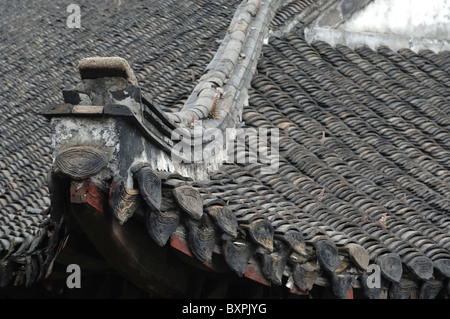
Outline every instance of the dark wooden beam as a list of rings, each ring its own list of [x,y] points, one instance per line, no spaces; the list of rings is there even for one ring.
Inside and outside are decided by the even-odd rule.
[[[91,182],[84,186],[90,195],[85,198],[96,198],[96,207],[90,205],[89,201],[83,202],[81,197],[77,197],[79,203],[71,203],[70,211],[89,239],[107,262],[114,268],[118,270],[127,278],[137,286],[151,293],[155,293],[159,296],[169,297],[183,295],[188,287],[189,270],[181,264],[165,262],[167,258],[167,249],[158,246],[151,238],[144,227],[132,219],[121,225],[113,217],[104,199],[102,209],[98,206],[98,198],[102,198],[102,191]]]

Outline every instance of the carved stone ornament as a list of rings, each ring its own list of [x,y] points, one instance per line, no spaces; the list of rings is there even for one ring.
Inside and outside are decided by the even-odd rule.
[[[224,256],[227,263],[230,267],[237,275],[241,277],[245,274],[248,263],[255,250],[255,248],[249,242],[239,239],[234,241],[230,240],[226,240],[223,246],[224,252]]]
[[[59,152],[56,156],[54,165],[60,172],[76,180],[85,179],[98,174],[108,165],[108,158],[107,154],[95,148],[87,146],[78,146],[65,149]]]
[[[307,251],[306,250],[306,246],[305,241],[302,235],[299,231],[293,230],[289,230],[284,234],[283,238],[284,240],[288,245],[288,246],[298,254],[303,257],[308,257],[309,255]]]
[[[179,214],[176,210],[170,210],[168,211],[152,211],[147,213],[146,224],[149,233],[156,243],[160,246],[164,246],[176,229],[179,224],[180,219]]]
[[[345,248],[349,256],[349,258],[360,270],[365,271],[367,268],[369,264],[370,258],[369,254],[366,249],[359,245],[354,243],[350,243],[345,246]]]
[[[332,288],[334,294],[340,299],[346,299],[349,291],[355,281],[355,277],[352,275],[344,273],[342,274],[334,274],[334,272],[331,276]]]
[[[199,260],[205,263],[210,263],[212,260],[212,256],[216,241],[215,237],[215,233],[212,222],[207,215],[203,215],[200,221],[194,220],[192,219],[188,220],[187,224],[189,231],[189,243],[193,253]]]
[[[118,221],[121,225],[127,221],[134,213],[139,206],[141,205],[142,201],[138,190],[134,189],[127,189],[125,183],[121,177],[116,177],[111,184],[110,189],[110,194],[109,203],[113,213],[113,215]]]
[[[198,220],[202,217],[203,213],[203,201],[201,195],[197,190],[190,186],[184,185],[185,186],[180,186],[173,189],[173,193],[175,200],[182,210],[194,219]]]
[[[293,268],[293,275],[294,283],[303,291],[307,291],[311,290],[316,280],[320,273],[320,266],[315,262],[311,262],[310,261],[300,264],[301,263],[296,263]]]
[[[442,259],[438,260],[436,260],[433,262],[434,268],[438,270],[439,273],[445,276],[450,278],[450,260],[448,259]]]
[[[318,240],[314,245],[316,252],[318,260],[321,265],[326,271],[333,272],[338,268],[339,264],[339,260],[338,251],[334,243],[328,240]]]
[[[153,211],[157,211],[160,209],[162,198],[162,191],[161,180],[159,176],[158,172],[154,171],[148,164],[143,163],[136,166],[132,168],[133,175],[137,180],[141,194],[141,195],[147,204]]]
[[[432,280],[425,281],[422,285],[419,292],[419,298],[422,299],[435,299],[440,290],[442,289],[443,285],[442,281],[431,279]]]
[[[263,254],[262,256],[263,262],[262,260],[263,267],[262,267],[264,275],[269,279],[276,285],[282,285],[282,277],[286,266],[287,260],[287,256],[275,252],[270,254]]]
[[[233,238],[237,238],[237,233],[238,223],[236,217],[232,211],[226,207],[220,206],[212,206],[207,208],[207,212],[209,215],[215,222],[222,231]]]
[[[382,275],[387,279],[393,282],[399,282],[403,272],[402,263],[400,257],[397,255],[392,253],[388,253],[377,257],[376,262],[380,267]]]
[[[411,259],[407,264],[408,267],[415,276],[422,280],[428,280],[432,277],[433,273],[433,264],[431,260],[425,256],[416,256]]]
[[[409,299],[413,291],[417,288],[417,284],[413,281],[402,277],[398,283],[392,283],[391,288],[389,292],[389,295],[391,299]]]
[[[272,252],[273,248],[273,232],[274,234],[273,228],[268,220],[264,219],[258,219],[253,221],[249,225],[249,233],[251,237],[254,241],[256,243],[262,247],[267,249]]]

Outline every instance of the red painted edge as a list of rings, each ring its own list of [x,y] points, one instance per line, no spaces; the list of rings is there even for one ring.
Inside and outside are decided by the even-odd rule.
[[[353,291],[353,287],[350,287],[350,288],[347,295],[347,299],[354,299]]]
[[[294,284],[293,283],[292,287],[291,287],[289,292],[293,294],[300,295],[309,295],[309,291],[305,291],[301,290]]]
[[[77,203],[88,204],[94,208],[99,212],[104,213],[104,196],[103,191],[92,182],[90,181],[72,181],[70,187],[70,203]]]
[[[255,268],[255,266],[251,264],[248,264],[244,277],[248,278],[259,283],[263,284],[267,286],[271,286],[271,284],[267,279],[263,277],[257,268]]]
[[[417,289],[413,289],[413,290],[411,294],[410,299],[419,299],[419,291]]]
[[[177,234],[173,234],[170,238],[170,245],[174,248],[178,250],[191,257],[193,257],[193,255],[190,249],[183,239],[181,239]]]
[[[244,276],[249,279],[259,283],[267,286],[271,286],[271,282],[266,279],[261,273],[259,269],[254,265],[250,263],[247,267]],[[194,259],[197,260],[194,256],[189,247],[183,238],[178,234],[174,233],[170,238],[170,245],[174,248]],[[307,295],[310,293],[297,289],[294,284],[290,290],[290,293],[300,295]],[[214,266],[209,263],[202,263],[204,265],[213,270],[214,270]]]

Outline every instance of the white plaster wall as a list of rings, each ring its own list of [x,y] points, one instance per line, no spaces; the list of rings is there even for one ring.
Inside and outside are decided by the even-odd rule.
[[[357,32],[369,32],[401,35],[407,37],[437,39],[440,40],[450,40],[450,0],[374,0],[363,10],[354,14],[350,19],[338,28],[342,30]]]
[[[426,48],[438,52],[450,50],[450,0],[373,0],[366,7],[355,13],[348,20],[337,27],[312,25],[304,30],[305,38],[309,43],[318,40],[322,40],[332,45],[343,44],[353,48],[363,45],[376,49],[382,45],[388,46],[393,50],[398,50],[402,48],[408,48],[416,52]]]

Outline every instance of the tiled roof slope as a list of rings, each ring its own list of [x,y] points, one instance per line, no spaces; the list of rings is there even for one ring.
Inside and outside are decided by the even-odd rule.
[[[337,297],[345,298],[351,286],[365,286],[367,262],[379,264],[383,273],[383,286],[392,298],[408,297],[417,292],[422,299],[448,293],[450,249],[449,232],[449,170],[447,161],[449,149],[449,54],[424,51],[417,54],[408,50],[393,51],[383,47],[376,52],[364,47],[353,50],[343,46],[331,47],[322,41],[309,45],[295,32],[289,33],[285,23],[308,21],[308,16],[295,20],[296,15],[317,4],[310,1],[286,1],[276,15],[271,26],[282,33],[283,38],[273,38],[262,49],[257,72],[252,79],[248,104],[243,111],[244,128],[275,128],[280,134],[279,168],[275,174],[260,174],[261,163],[225,164],[205,182],[160,171],[162,199],[159,209],[145,216],[150,235],[162,246],[170,239],[158,237],[159,226],[169,220],[171,231],[184,237],[195,257],[206,263],[210,262],[213,252],[224,256],[230,268],[240,276],[245,275],[264,283],[285,284],[292,290],[310,290],[314,283],[330,284]],[[207,11],[216,5],[205,1],[202,18],[209,12],[224,18],[223,24],[210,36],[196,26],[189,34],[180,29],[177,38],[161,37],[170,25],[176,30],[178,24],[171,21],[196,15],[200,8],[185,7],[178,2],[159,3],[161,12],[172,15],[165,21],[161,14],[151,23],[161,27],[155,35],[134,35],[142,24],[136,13],[153,15],[140,4],[128,3],[127,8],[112,9],[102,3],[96,12],[87,10],[81,30],[66,30],[64,18],[56,18],[61,28],[51,29],[63,32],[74,54],[59,61],[49,60],[51,71],[45,76],[37,69],[35,77],[53,81],[64,74],[63,87],[70,86],[76,78],[71,75],[76,61],[85,56],[121,56],[130,62],[144,91],[167,112],[179,111],[197,83],[189,70],[193,68],[200,74],[214,55],[234,11],[231,6],[225,17],[222,10]],[[105,36],[118,35],[109,41],[97,36],[93,24],[110,10],[115,11],[105,20],[116,33],[105,31]],[[47,82],[49,90],[36,90],[35,98],[48,106],[53,100],[60,103],[59,92]],[[39,47],[49,51],[44,56],[53,57],[51,50],[59,50],[44,45],[38,36],[33,39],[38,49],[27,58],[38,66]],[[200,193],[202,205],[199,210],[197,197],[187,201],[183,191],[192,194],[192,187]],[[369,297],[380,298],[380,290],[365,289]],[[204,45],[190,46],[192,39],[205,40]],[[68,58],[68,71],[57,69]],[[20,74],[11,72],[11,80],[23,79]],[[10,46],[7,56],[14,56],[16,46]],[[137,200],[139,191],[135,189],[129,197]],[[253,268],[255,276],[246,273],[249,263]],[[150,42],[156,51],[140,50],[148,47]],[[43,34],[52,37],[52,31],[45,28]],[[17,39],[21,48],[25,48],[25,40]],[[49,23],[37,18],[30,23]],[[59,17],[63,4],[54,13]],[[193,59],[186,64],[187,55]]]
[[[205,212],[213,217],[218,207],[226,207],[233,212],[241,231],[231,242],[241,247],[240,258],[228,258],[230,241],[219,242],[229,265],[240,277],[245,274],[247,264],[260,264],[260,271],[272,284],[281,284],[281,274],[288,277],[302,290],[310,288],[300,275],[320,264],[320,274],[331,282],[335,295],[345,299],[350,285],[364,287],[367,277],[345,253],[345,249],[354,244],[362,246],[369,253],[369,263],[382,266],[384,291],[392,298],[408,298],[417,293],[419,298],[433,298],[448,291],[450,253],[449,176],[449,115],[450,81],[448,51],[437,54],[427,50],[416,53],[406,48],[397,52],[381,46],[376,52],[363,46],[354,50],[340,44],[334,48],[323,42],[307,43],[300,34],[293,32],[281,38],[274,38],[264,47],[251,83],[249,106],[244,108],[243,119],[246,128],[275,128],[280,130],[280,165],[276,174],[260,174],[261,163],[223,165],[221,169],[211,174],[209,182],[182,181],[175,179],[163,182],[163,188],[190,184],[202,194]],[[335,244],[340,256],[339,266],[331,271],[328,264],[321,259],[317,243],[322,240]],[[289,242],[287,234],[293,230],[300,231],[306,243],[304,254],[290,255],[282,241]],[[267,229],[260,232],[274,241],[258,236],[250,224],[259,220]],[[193,236],[188,241],[197,258],[204,260]],[[397,270],[390,273],[385,260],[398,260]],[[364,289],[368,297],[380,298],[380,290]],[[284,271],[275,273],[280,266]]]
[[[225,165],[212,179],[210,187],[212,194],[228,202],[238,216],[247,214],[244,210],[257,207],[272,223],[276,234],[280,218],[301,226],[305,235],[320,229],[339,247],[353,241],[368,250],[372,263],[381,255],[391,253],[398,254],[404,265],[402,283],[412,279],[420,287],[415,267],[410,264],[412,257],[425,256],[435,263],[433,277],[424,278],[431,285],[435,285],[434,296],[441,288],[449,274],[442,275],[436,268],[439,260],[450,260],[449,144],[450,81],[448,52],[437,54],[427,50],[417,54],[409,50],[392,51],[382,46],[376,51],[363,47],[353,50],[343,46],[332,47],[323,42],[308,44],[299,34],[290,34],[282,39],[273,39],[263,49],[263,54],[258,64],[258,73],[253,77],[249,105],[244,111],[243,120],[248,127],[280,128],[280,168],[274,175],[255,175],[258,165]]]
[[[69,29],[66,24],[68,3],[63,1],[21,1],[0,3],[0,51],[1,95],[0,111],[0,253],[3,258],[10,247],[14,253],[20,246],[11,246],[12,241],[27,243],[21,248],[30,248],[30,240],[39,233],[39,224],[45,220],[50,202],[47,185],[47,175],[52,165],[51,129],[47,120],[39,114],[45,106],[58,103],[61,98],[61,89],[76,82],[74,71],[79,60],[89,56],[120,56],[126,58],[132,66],[147,94],[166,111],[170,112],[181,107],[195,85],[220,43],[214,40],[222,38],[239,1],[228,0],[218,1],[124,1],[120,6],[112,1],[80,1],[81,19],[81,28]],[[20,259],[20,264],[26,264],[26,260]]]
[[[408,50],[393,51],[381,46],[376,52],[364,46],[354,50],[344,46],[333,47],[323,42],[308,44],[301,35],[293,32],[282,38],[273,38],[263,47],[257,70],[252,79],[248,105],[243,110],[244,128],[266,128],[279,130],[279,169],[273,174],[262,173],[263,163],[225,164],[206,181],[198,181],[167,173],[162,179],[163,204],[160,209],[173,215],[173,209],[184,210],[177,202],[174,190],[189,184],[202,195],[204,215],[200,221],[180,222],[176,233],[182,233],[194,256],[207,264],[211,261],[212,249],[208,243],[215,243],[214,253],[223,254],[229,266],[239,276],[247,276],[267,284],[286,284],[302,291],[309,290],[322,279],[330,284],[336,296],[345,298],[351,286],[363,288],[367,297],[380,299],[386,292],[390,298],[433,298],[447,294],[450,262],[449,167],[449,92],[448,54],[423,51],[418,54]],[[380,265],[383,275],[382,289],[367,289],[366,264],[348,252],[361,246],[368,255],[368,264]],[[219,216],[226,216],[230,211],[236,218],[236,224],[221,224]],[[247,271],[250,264],[265,278],[253,277]],[[225,235],[214,241],[213,232]],[[336,252],[325,257],[327,249]]]

